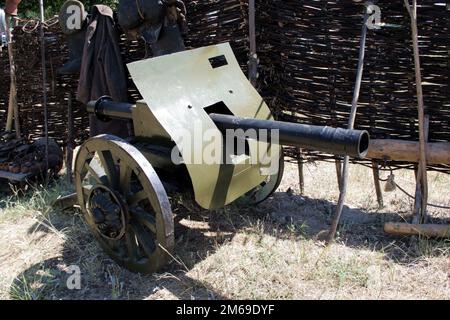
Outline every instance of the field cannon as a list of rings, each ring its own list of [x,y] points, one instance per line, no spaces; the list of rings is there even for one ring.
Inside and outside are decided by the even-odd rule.
[[[143,99],[135,104],[115,102],[106,97],[89,103],[86,109],[104,121],[111,119],[132,119],[134,135],[125,140],[109,135],[102,135],[89,139],[81,146],[75,161],[75,180],[78,202],[90,227],[104,250],[119,264],[135,272],[150,273],[156,271],[167,263],[174,246],[174,225],[168,189],[177,192],[191,192],[199,205],[206,209],[220,208],[232,203],[240,205],[253,205],[265,200],[278,188],[283,174],[282,145],[318,150],[335,154],[364,157],[368,150],[369,136],[366,131],[336,129],[275,121],[267,105],[242,72],[229,44],[221,44],[136,62],[128,65],[129,71]]]

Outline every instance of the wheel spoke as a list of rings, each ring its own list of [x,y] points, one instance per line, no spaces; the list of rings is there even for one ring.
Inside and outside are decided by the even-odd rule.
[[[149,213],[143,209],[139,207],[135,207],[131,209],[131,212],[136,220],[147,228],[156,235],[157,234],[156,221],[154,217]]]
[[[83,196],[87,199],[89,196],[93,186],[91,185],[85,185],[85,187],[84,185],[82,189],[83,191]]]
[[[134,232],[138,241],[145,253],[149,258],[152,256],[155,251],[155,245],[153,240],[151,237],[139,223],[135,221],[131,221],[130,225]]]
[[[85,168],[87,171],[95,181],[99,184],[103,184],[108,183],[108,181],[105,175],[102,174],[101,170],[99,170],[98,166],[92,163],[90,164],[86,162],[85,167]]]
[[[144,191],[146,190],[142,190],[138,192],[129,197],[128,198],[128,202],[129,206],[134,206],[138,205],[138,203],[146,199],[147,199],[147,193]]]
[[[88,172],[88,167],[90,162],[92,161],[93,157],[93,156],[89,154],[84,160],[82,163],[82,167],[80,169],[79,176],[83,179],[85,178]],[[80,152],[82,152],[81,150]]]
[[[116,165],[113,157],[111,152],[107,150],[106,151],[102,151],[98,152],[98,155],[100,159],[102,165],[104,169],[109,182],[112,188],[117,190],[119,187],[119,178]]]
[[[123,161],[120,164],[120,174],[119,178],[120,186],[122,193],[126,196],[128,195],[130,191],[131,177],[132,170],[131,169],[126,163],[127,162]]]
[[[136,236],[132,228],[129,228],[127,231],[125,236],[128,253],[129,256],[131,261],[136,261],[138,256],[138,247],[137,243]]]

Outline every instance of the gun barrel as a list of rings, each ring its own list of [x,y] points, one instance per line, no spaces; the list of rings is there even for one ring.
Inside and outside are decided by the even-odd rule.
[[[227,129],[236,130],[240,129],[244,131],[253,130],[253,134],[244,137],[260,139],[260,134],[265,133],[265,137],[274,143],[272,133],[277,132],[279,139],[279,144],[281,145],[320,151],[332,154],[341,155],[347,155],[359,158],[364,158],[368,152],[370,138],[368,131],[342,129],[323,126],[317,126],[260,119],[244,118],[230,115],[218,114],[209,114],[218,129],[225,133]],[[132,119],[132,109],[135,105],[127,103],[113,102],[109,97],[103,97],[96,101],[92,101],[88,103],[87,108],[88,112],[93,113],[100,119],[118,118],[119,119]]]
[[[243,118],[234,116],[219,114],[210,114],[210,116],[220,130],[224,132],[229,129],[234,130],[240,129],[244,131],[255,129],[257,140],[262,129],[270,139],[275,129],[278,134],[280,145],[302,148],[312,150],[316,150],[332,154],[341,155],[348,155],[353,157],[364,158],[367,154],[369,146],[370,137],[368,131],[342,129],[323,126],[317,126],[268,120],[263,120],[251,118]],[[248,134],[250,138],[255,135]]]
[[[100,98],[100,99],[88,102],[87,107],[88,112],[96,115],[100,119],[106,120],[110,118],[119,119],[132,119],[132,111],[131,111],[134,106],[135,105],[127,103],[119,102],[115,102],[109,97],[105,96]]]

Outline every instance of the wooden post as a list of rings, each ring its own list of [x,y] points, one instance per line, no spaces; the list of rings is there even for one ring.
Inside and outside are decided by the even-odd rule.
[[[427,206],[428,199],[428,195],[424,193],[423,186],[422,188],[423,180],[423,176],[421,171],[422,169],[420,165],[420,158],[417,172],[416,177],[416,184],[417,182],[416,189],[415,197],[414,212],[413,223],[417,224],[421,223],[425,223],[427,218],[426,209],[423,212],[423,206]],[[427,114],[425,117],[425,123],[424,127],[425,135],[425,141],[428,141],[429,129],[429,117]],[[425,177],[427,173],[425,170]]]
[[[7,121],[6,126],[6,131],[11,132],[13,125],[13,121],[14,119],[14,124],[16,136],[17,139],[20,139],[21,133],[19,111],[17,100],[16,74],[13,46],[12,36],[11,29],[11,16],[6,14],[6,23],[8,42],[8,51],[10,70],[10,89],[8,107]]]
[[[427,143],[426,139],[424,103],[423,96],[422,81],[420,57],[417,21],[417,0],[412,0],[412,5],[411,7],[408,0],[403,0],[409,14],[411,21],[411,26],[414,55],[416,86],[418,107],[419,129],[419,151],[420,157],[418,175],[416,192],[415,215],[413,223],[419,223],[423,221],[426,215],[428,196],[427,165]]]
[[[348,129],[353,129],[355,123],[361,86],[364,67],[364,62],[366,45],[367,31],[367,23],[369,15],[368,9],[367,7],[364,16],[361,36],[356,79],[350,115],[348,123]],[[327,239],[327,243],[330,244],[334,240],[343,210],[348,184],[350,160],[349,156],[344,156],[343,169],[341,181],[341,189],[337,207]]]
[[[381,186],[380,184],[379,167],[378,163],[376,161],[372,161],[372,166],[374,181],[377,198],[378,205],[379,209],[382,209],[384,206],[383,196]]]
[[[6,126],[6,132],[11,132],[13,127],[14,113],[13,101],[12,94],[13,81],[11,76],[12,76],[14,68],[13,57],[12,42],[12,38],[10,20],[11,19],[9,15],[6,15],[6,30],[8,43],[7,44],[8,46],[7,51],[8,49],[8,54],[10,70],[10,87],[8,104],[8,108]]]

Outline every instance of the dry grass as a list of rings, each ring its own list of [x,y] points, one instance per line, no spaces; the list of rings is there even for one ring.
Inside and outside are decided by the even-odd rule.
[[[413,203],[399,191],[385,194],[385,209],[377,210],[371,170],[360,166],[351,166],[351,188],[336,243],[327,248],[320,240],[321,231],[328,229],[338,195],[334,165],[323,163],[306,167],[306,195],[299,196],[296,166],[288,165],[281,189],[268,201],[252,209],[231,207],[213,212],[191,211],[176,226],[176,259],[160,274],[149,276],[133,274],[118,267],[98,247],[78,213],[53,212],[49,203],[62,191],[69,188],[60,183],[47,191],[36,189],[24,198],[12,197],[2,201],[0,215],[0,298],[8,299],[301,299],[450,299],[450,241],[421,239],[413,246],[409,238],[392,237],[382,232],[383,221],[401,221],[409,218]],[[437,204],[450,205],[450,176],[430,174],[430,201]],[[68,290],[66,284],[69,265],[79,265],[82,273],[82,290]],[[398,171],[396,181],[410,192],[414,191],[414,177],[411,171]],[[450,211],[429,208],[433,219],[441,223],[448,223]]]

